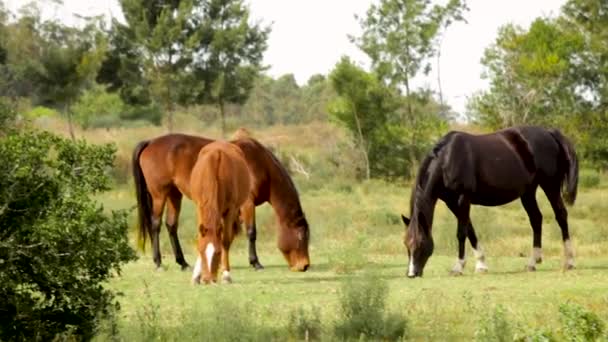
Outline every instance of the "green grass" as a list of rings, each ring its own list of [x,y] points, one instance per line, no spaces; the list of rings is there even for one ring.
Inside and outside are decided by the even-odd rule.
[[[456,222],[443,203],[438,203],[433,230],[436,251],[429,261],[422,279],[405,278],[407,260],[402,240],[404,230],[398,214],[408,214],[409,185],[373,181],[360,184],[331,184],[304,191],[300,196],[311,227],[311,269],[305,273],[291,273],[276,246],[276,222],[270,206],[258,207],[258,251],[265,270],[256,273],[248,266],[246,237],[239,236],[232,247],[233,285],[196,286],[190,285],[190,273],[180,271],[174,261],[167,235],[163,231],[161,239],[165,271],[155,272],[149,251],[136,262],[126,266],[121,276],[113,280],[109,286],[122,293],[118,326],[121,337],[126,340],[147,340],[141,326],[150,322],[162,335],[161,340],[198,339],[191,322],[205,322],[218,315],[211,307],[227,305],[243,315],[238,318],[266,329],[281,329],[289,323],[291,313],[299,308],[318,307],[325,335],[329,337],[333,324],[338,320],[340,287],[347,281],[372,275],[388,283],[387,309],[407,318],[407,335],[414,340],[471,340],[498,306],[517,332],[562,330],[558,308],[565,302],[576,303],[594,312],[602,319],[608,321],[608,195],[602,181],[594,189],[580,189],[576,205],[569,209],[569,219],[576,256],[577,270],[566,272],[561,271],[562,247],[560,231],[542,191],[537,196],[544,217],[543,232],[544,261],[533,274],[523,270],[531,249],[532,235],[526,214],[518,202],[498,208],[473,207],[472,220],[486,254],[489,274],[473,274],[474,260],[469,250],[468,264],[463,277],[451,277],[448,273],[456,257]],[[185,199],[179,232],[189,263],[194,263],[195,224],[192,203]],[[102,194],[100,199],[108,209],[126,208],[134,205],[130,187]],[[296,177],[297,186],[306,188],[307,179]],[[257,338],[264,339],[274,336],[261,334]],[[185,329],[192,333],[183,336]],[[135,246],[135,232],[132,237]]]

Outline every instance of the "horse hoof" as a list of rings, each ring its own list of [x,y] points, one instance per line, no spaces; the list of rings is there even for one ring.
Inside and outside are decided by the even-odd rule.
[[[186,263],[186,264],[181,265],[181,271],[186,271],[190,269],[190,265]]]
[[[532,272],[536,271],[536,267],[532,265],[528,265],[527,264],[526,269],[528,272]]]
[[[482,267],[476,268],[476,273],[481,274],[489,273],[488,272],[488,268]]]
[[[542,257],[540,257],[536,259],[536,263],[538,264],[542,264]]]
[[[156,272],[163,272],[165,271],[164,267],[160,266],[157,266],[155,269]]]
[[[450,273],[451,276],[462,276],[463,274],[463,272],[462,271],[452,270]]]
[[[193,286],[194,285],[200,285],[200,276],[198,277],[193,277],[191,282]]]
[[[256,262],[251,263],[251,265],[256,271],[263,270],[264,268],[264,266],[260,263],[258,261],[254,261]]]
[[[564,267],[565,270],[573,270],[575,269],[575,265],[573,264],[566,264]]]

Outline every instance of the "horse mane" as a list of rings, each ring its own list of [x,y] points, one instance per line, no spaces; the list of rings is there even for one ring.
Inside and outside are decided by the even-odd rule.
[[[431,162],[437,158],[442,150],[451,140],[454,135],[459,132],[455,131],[451,131],[443,136],[433,147],[430,152],[426,155],[421,164],[418,171],[415,182],[412,188],[410,199],[410,215],[413,215],[414,201],[418,192],[424,190],[430,174],[431,168]]]
[[[219,188],[219,167],[223,153],[217,150],[209,153],[205,158],[214,158],[215,160],[212,165],[214,174],[213,177],[205,177],[201,180],[204,182],[206,191],[201,198],[201,204],[203,216],[202,220],[205,227],[211,227],[215,226],[219,230],[219,224],[221,221],[221,215],[218,202],[219,200],[218,196]]]

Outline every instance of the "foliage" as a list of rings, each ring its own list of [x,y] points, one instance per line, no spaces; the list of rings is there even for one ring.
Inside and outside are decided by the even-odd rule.
[[[111,315],[117,307],[113,292],[104,288],[102,284],[109,279],[113,272],[120,272],[121,264],[134,259],[134,253],[127,243],[127,211],[106,213],[89,196],[107,189],[109,184],[108,170],[112,165],[114,150],[112,146],[91,146],[82,142],[72,143],[47,133],[13,131],[0,141],[0,171],[3,176],[0,180],[0,291],[3,300],[0,306],[0,339],[50,340],[59,334],[74,335],[84,339],[92,337],[101,321]]]
[[[593,169],[584,168],[580,170],[579,177],[579,185],[583,188],[593,188],[597,187],[600,183],[600,175],[598,171]]]
[[[597,341],[603,336],[605,328],[605,323],[594,313],[576,304],[566,303],[559,306],[560,318],[563,325],[563,334],[566,339],[573,342],[586,341]]]
[[[513,333],[513,328],[507,317],[506,309],[501,305],[496,306],[491,314],[482,319],[475,334],[476,340],[482,342],[500,342],[513,341],[514,334]]]
[[[41,106],[36,106],[29,111],[24,114],[25,117],[33,119],[45,117],[53,117],[58,115],[57,111],[47,107]]]
[[[360,49],[368,55],[372,62],[372,68],[381,80],[392,88],[405,91],[404,103],[406,110],[401,115],[400,119],[403,132],[408,136],[407,149],[398,154],[408,154],[411,164],[421,156],[416,145],[421,141],[434,140],[441,127],[436,125],[440,116],[446,109],[439,106],[434,112],[418,111],[414,107],[419,100],[427,101],[431,94],[422,90],[416,95],[409,82],[421,72],[426,75],[431,69],[429,59],[437,53],[438,46],[437,39],[442,29],[446,28],[454,21],[464,21],[463,12],[468,10],[465,2],[460,0],[450,0],[444,6],[431,4],[431,0],[381,0],[379,4],[372,4],[364,17],[359,19],[363,32],[360,38],[350,38],[357,43]],[[427,131],[429,127],[435,128],[427,135]]]
[[[83,128],[100,127],[109,127],[118,125],[120,117],[125,106],[117,93],[109,93],[101,86],[97,85],[83,94],[73,106],[72,109],[75,114],[75,119]]]
[[[290,312],[288,320],[287,329],[289,336],[295,340],[302,341],[320,341],[322,332],[321,319],[320,317],[321,313],[318,307],[314,306],[311,310],[306,310],[301,307]]]
[[[125,35],[136,50],[142,52],[143,75],[149,84],[152,92],[169,114],[169,128],[172,129],[173,104],[204,104],[213,103],[218,104],[224,121],[224,104],[229,103],[245,103],[261,67],[262,54],[265,49],[269,29],[257,23],[253,24],[249,22],[249,10],[242,0],[161,0],[157,1],[129,0],[120,1],[127,22],[126,26],[114,22],[117,34]],[[124,49],[129,50],[129,44],[123,43]]]
[[[490,80],[490,89],[475,96],[469,105],[472,117],[483,125],[495,129],[518,124],[535,124],[558,127],[567,133],[577,144],[581,158],[603,168],[608,167],[608,90],[608,50],[605,43],[608,33],[608,18],[606,6],[603,2],[584,0],[570,0],[565,4],[559,17],[554,19],[538,18],[526,29],[512,25],[507,25],[501,29],[495,43],[487,49],[482,62],[486,68],[485,76]]]
[[[330,78],[333,86],[339,97],[330,104],[329,110],[331,118],[344,125],[352,134],[356,141],[365,164],[365,177],[367,178],[385,175],[377,171],[382,170],[404,169],[403,165],[391,165],[385,168],[385,164],[395,160],[398,154],[388,153],[383,155],[382,150],[391,149],[393,145],[400,146],[399,134],[393,134],[392,127],[396,124],[394,120],[398,104],[396,96],[390,89],[386,87],[372,74],[366,72],[352,63],[348,57],[343,57],[332,72]]]
[[[369,275],[360,282],[347,282],[342,285],[339,302],[340,302],[340,316],[334,327],[336,336],[342,340],[360,340],[361,338],[375,340],[396,340],[401,338],[406,334],[407,322],[405,318],[399,315],[390,313],[386,313],[385,309],[388,292],[388,287],[387,282]]]

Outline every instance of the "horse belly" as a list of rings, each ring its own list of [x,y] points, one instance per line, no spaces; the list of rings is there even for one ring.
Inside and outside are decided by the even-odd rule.
[[[498,206],[506,204],[511,202],[517,199],[523,195],[525,189],[511,189],[501,188],[487,187],[483,187],[478,189],[475,193],[471,195],[471,203],[475,205],[490,206]]]

